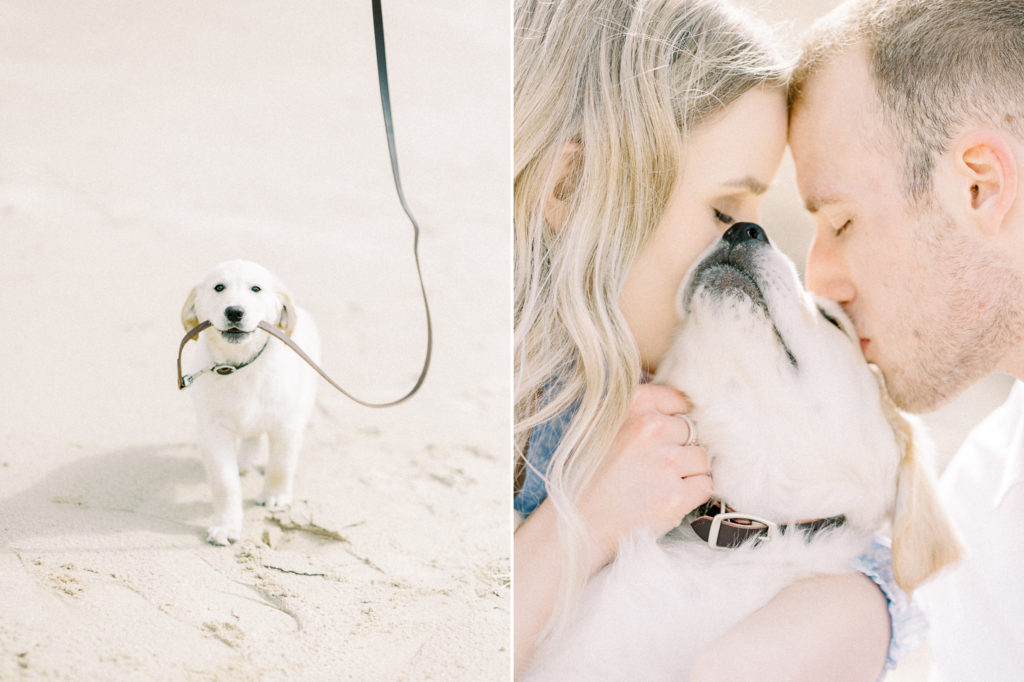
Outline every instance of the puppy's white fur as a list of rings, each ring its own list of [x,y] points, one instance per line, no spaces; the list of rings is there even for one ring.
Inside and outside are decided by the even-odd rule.
[[[268,455],[262,500],[269,507],[285,507],[292,502],[294,476],[306,426],[315,404],[316,377],[312,369],[282,343],[257,327],[261,320],[276,325],[290,335],[315,361],[319,361],[319,336],[309,312],[295,306],[289,293],[272,273],[252,262],[240,260],[219,263],[192,289],[182,309],[182,324],[187,331],[206,319],[214,325],[199,335],[193,372],[217,364],[251,363],[226,376],[210,372],[198,376],[190,388],[197,414],[198,438],[213,496],[214,516],[206,537],[210,543],[223,545],[240,539],[243,513],[239,468],[246,468],[260,448],[261,436],[267,434]]]
[[[806,538],[802,532],[791,532],[770,541],[733,549],[715,549],[700,540],[686,522],[661,540],[640,535],[623,543],[615,560],[592,579],[567,627],[547,640],[539,650],[526,677],[536,680],[685,680],[698,651],[769,600],[785,586],[804,577],[850,571],[852,562],[868,547],[873,534],[893,518],[893,554],[897,580],[908,591],[958,555],[958,543],[914,449],[910,427],[890,403],[878,375],[862,358],[854,328],[839,306],[804,292],[791,262],[762,240],[734,246],[723,239],[708,249],[684,280],[678,299],[680,323],[673,346],[661,364],[655,380],[684,390],[693,402],[698,435],[709,456],[716,495],[736,510],[784,523],[846,515],[844,526]]]

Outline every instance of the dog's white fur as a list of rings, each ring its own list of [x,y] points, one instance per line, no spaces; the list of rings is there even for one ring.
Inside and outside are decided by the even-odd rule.
[[[683,282],[678,299],[680,322],[674,343],[654,378],[688,393],[699,438],[708,453],[716,495],[734,509],[782,523],[846,515],[846,523],[837,529],[818,533],[807,542],[802,532],[791,532],[768,542],[731,549],[711,549],[685,523],[664,538],[634,537],[623,543],[615,560],[591,580],[568,626],[545,641],[525,677],[537,680],[685,680],[698,651],[769,600],[783,587],[806,576],[850,571],[854,559],[868,548],[873,535],[892,519],[894,568],[898,582],[909,591],[959,554],[959,546],[943,510],[937,504],[929,475],[916,455],[910,427],[890,403],[878,373],[862,358],[854,328],[839,306],[803,291],[792,263],[764,241],[754,240],[733,247],[724,238],[705,252]]]
[[[240,539],[243,509],[239,470],[245,470],[259,452],[261,437],[267,435],[268,453],[262,501],[269,507],[286,507],[292,502],[294,476],[304,433],[315,403],[316,377],[312,369],[281,342],[256,326],[264,320],[281,328],[315,360],[319,362],[319,336],[310,314],[294,304],[290,295],[275,275],[253,262],[238,260],[218,264],[189,293],[180,315],[186,332],[207,319],[214,325],[199,335],[193,371],[224,363],[238,365],[250,360],[264,348],[256,360],[226,376],[208,372],[198,376],[189,390],[193,395],[197,418],[199,441],[213,498],[214,516],[206,537],[210,543],[221,545]]]

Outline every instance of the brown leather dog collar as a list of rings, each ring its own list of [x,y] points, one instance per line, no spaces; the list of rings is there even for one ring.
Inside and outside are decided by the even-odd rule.
[[[809,537],[822,530],[838,527],[845,523],[845,516],[841,515],[787,524],[778,524],[758,516],[736,512],[720,501],[712,500],[696,510],[697,517],[689,524],[700,538],[714,548],[735,548],[754,538],[758,543],[764,538],[770,539],[776,535],[784,534],[791,529],[801,530]]]

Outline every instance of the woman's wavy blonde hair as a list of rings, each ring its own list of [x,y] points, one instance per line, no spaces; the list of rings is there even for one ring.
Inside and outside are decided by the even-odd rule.
[[[517,481],[521,481],[530,429],[570,409],[574,414],[546,472],[547,493],[557,512],[563,549],[560,595],[549,630],[567,613],[586,580],[587,535],[573,503],[601,462],[620,426],[642,371],[638,348],[617,304],[627,271],[658,222],[676,178],[689,131],[757,85],[785,86],[789,68],[768,40],[768,28],[748,14],[717,0],[520,0],[515,7],[514,61],[515,449]],[[544,219],[545,200],[553,193],[565,202],[564,218],[557,232]],[[552,172],[568,148],[573,156],[568,178],[557,178]]]

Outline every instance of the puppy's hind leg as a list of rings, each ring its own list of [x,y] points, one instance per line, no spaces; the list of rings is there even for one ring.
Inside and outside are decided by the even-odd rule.
[[[213,544],[222,545],[237,541],[240,537],[243,516],[242,497],[235,446],[235,437],[229,430],[212,425],[202,431],[200,438],[208,481],[211,489],[214,512],[212,525],[207,529],[207,541]]]
[[[302,430],[290,430],[269,434],[269,454],[265,474],[265,479],[262,500],[264,505],[272,509],[289,507],[293,500],[293,484],[299,453],[302,443]]]

